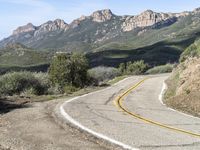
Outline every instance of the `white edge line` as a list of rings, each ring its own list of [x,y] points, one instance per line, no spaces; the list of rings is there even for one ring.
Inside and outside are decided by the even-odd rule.
[[[170,111],[178,112],[178,113],[183,115],[189,117],[197,119],[200,119],[199,117],[197,117],[184,113],[174,109],[166,106],[167,105],[163,102],[163,98],[165,91],[166,93],[167,88],[168,88],[166,83],[165,82],[164,80],[162,87],[161,92],[159,95],[159,97],[158,97],[161,104],[167,107],[167,109],[172,110]]]
[[[64,106],[73,101],[78,99],[78,98],[87,96],[88,95],[96,93],[101,91],[110,89],[112,87],[108,87],[108,88],[97,91],[91,93],[76,97],[64,102],[60,107],[60,111],[61,115],[71,123],[73,124],[82,130],[83,130],[93,135],[94,136],[107,141],[111,143],[121,147],[125,149],[134,150],[140,150],[136,148],[134,148],[132,147],[123,143],[108,137],[100,133],[98,133],[84,126],[80,123],[72,118],[64,109]],[[127,77],[129,78],[126,78],[114,84],[115,85],[116,85],[124,81],[129,79],[130,78],[132,77]]]

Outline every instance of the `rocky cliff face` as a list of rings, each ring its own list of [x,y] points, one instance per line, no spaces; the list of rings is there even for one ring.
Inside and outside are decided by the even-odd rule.
[[[111,19],[113,15],[114,14],[110,11],[112,10],[107,9],[105,10],[97,11],[92,14],[91,16],[93,21],[98,22],[104,22]]]
[[[193,13],[199,13],[200,11],[200,7],[195,9],[194,9]]]
[[[170,23],[174,21],[175,16],[171,14],[163,13],[157,13],[150,10],[146,10],[148,11],[145,11],[139,15],[135,16],[130,16],[126,17],[122,25],[122,30],[125,31],[130,31],[135,29],[136,28],[142,28],[155,25],[159,23]]]
[[[89,19],[95,22],[100,22],[98,23],[104,22],[111,19],[113,15],[111,11],[112,10],[106,9],[104,10],[102,10],[94,12],[91,16],[82,16],[79,18],[73,21],[69,24],[65,23],[64,20],[58,19],[57,19],[53,21],[49,21],[37,27],[30,23],[27,24],[27,25],[19,27],[15,30],[13,31],[13,35],[17,35],[22,33],[33,32],[34,32],[34,36],[37,36],[43,33],[59,30],[63,30],[65,31],[69,29],[70,27],[73,28],[77,27],[81,22],[87,19]]]
[[[31,32],[36,30],[36,27],[31,23],[26,24],[28,25],[21,26],[17,28],[17,29],[13,31],[13,35],[15,35],[26,32]]]
[[[65,20],[57,19],[54,21],[49,21],[37,27],[30,23],[24,26],[22,26],[13,31],[13,35],[17,35],[23,33],[34,32],[34,36],[36,36],[42,33],[50,32],[51,31],[62,30],[66,30],[70,27],[69,26],[68,24],[63,21]]]
[[[57,19],[54,21],[49,21],[45,23],[38,27],[39,28],[35,31],[34,36],[37,36],[44,33],[55,31],[60,30],[64,30],[64,31],[68,29],[69,29],[69,25],[68,24],[63,21],[65,20]]]
[[[54,21],[49,21],[37,27],[33,25],[30,23],[24,26],[20,27],[15,30],[14,29],[13,35],[15,35],[28,32],[34,32],[34,36],[37,36],[41,34],[49,32],[58,30],[62,30],[66,31],[70,28],[75,28],[79,26],[82,21],[87,20],[91,20],[94,22],[102,23],[112,19],[116,19],[114,14],[108,9],[104,9],[106,10],[101,10],[93,12],[90,16],[82,16],[79,18],[73,21],[69,24],[65,23],[64,20],[58,19]],[[122,16],[124,17],[117,16],[123,20],[121,26],[121,30],[124,32],[131,31],[135,29],[136,28],[143,28],[159,24],[170,24],[176,21],[177,20],[174,19],[182,16],[186,16],[190,14],[190,12],[176,13],[158,13],[152,11],[152,10],[149,10],[145,11],[139,15],[135,16]],[[195,9],[194,13],[195,12],[199,12],[199,9]]]
[[[112,10],[106,9],[105,10],[101,10],[94,12],[89,16],[85,16],[83,15],[79,18],[71,22],[69,26],[72,28],[75,28],[79,26],[82,21],[87,20],[92,20],[94,22],[102,23],[106,21],[111,20],[112,17],[114,16],[112,12],[110,11]]]

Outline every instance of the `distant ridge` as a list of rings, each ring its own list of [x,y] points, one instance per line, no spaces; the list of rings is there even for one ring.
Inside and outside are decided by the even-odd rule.
[[[173,24],[183,17],[197,13],[199,13],[200,9],[198,8],[193,11],[189,12],[175,13],[158,13],[151,10],[147,10],[138,15],[134,16],[118,16],[112,13],[111,9],[99,10],[94,12],[89,16],[81,16],[80,18],[76,19],[69,24],[64,21],[65,20],[58,19],[44,23],[39,26],[36,26],[31,23],[26,24],[28,25],[21,26],[14,30],[12,35],[0,41],[0,47],[4,47],[10,43],[20,43],[29,47],[36,48],[58,49],[62,49],[68,51],[78,51],[82,50],[85,51],[89,51],[96,48],[117,38],[119,39],[123,36],[129,33],[134,32],[133,36],[137,36],[145,32],[149,29],[155,28],[162,28]]]

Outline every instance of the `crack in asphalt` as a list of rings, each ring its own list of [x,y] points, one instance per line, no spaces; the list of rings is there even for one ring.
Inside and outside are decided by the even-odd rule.
[[[112,96],[109,97],[107,101],[105,101],[104,105],[106,105],[113,100],[116,94],[117,93],[113,93]]]
[[[110,96],[106,102],[103,104],[106,105],[110,102],[113,101],[113,100],[116,96],[117,94],[122,92],[123,90],[124,89],[120,89],[120,90],[112,94],[112,96]]]

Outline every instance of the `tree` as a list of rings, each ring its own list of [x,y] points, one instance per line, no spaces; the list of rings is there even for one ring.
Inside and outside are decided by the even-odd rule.
[[[87,76],[88,64],[87,60],[85,56],[81,54],[70,54],[60,53],[62,54],[57,54],[53,59],[51,64],[49,68],[49,74],[50,80],[54,86],[57,85],[62,89],[67,85],[78,87],[82,87],[86,84],[87,80]]]
[[[129,74],[136,75],[144,73],[148,67],[148,65],[143,62],[145,61],[141,60],[140,61],[136,61],[132,63],[130,62],[127,63],[126,71],[128,75]]]
[[[87,77],[88,65],[89,67],[88,62],[85,56],[81,54],[76,53],[72,54],[70,61],[71,59],[71,84],[78,87],[83,87],[87,82]]]

